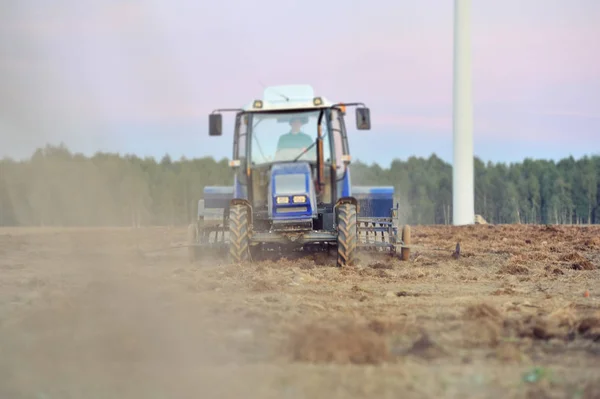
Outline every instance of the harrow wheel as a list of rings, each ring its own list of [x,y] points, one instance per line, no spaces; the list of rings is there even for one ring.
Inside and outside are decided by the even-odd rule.
[[[356,206],[352,204],[341,204],[338,209],[339,211],[337,221],[337,267],[349,266],[355,264],[358,239],[357,226],[357,217]]]
[[[408,225],[404,225],[402,231],[402,239],[403,245],[411,246],[411,233],[410,226]],[[406,248],[402,247],[401,250],[401,255],[400,257],[402,261],[408,261],[410,257],[410,248]]]
[[[194,263],[197,260],[195,243],[197,245],[198,230],[197,232],[197,225],[192,223],[188,225],[187,233],[188,255],[188,259],[190,263]]]
[[[234,205],[230,208],[229,225],[230,240],[229,247],[229,252],[230,260],[235,263],[240,263],[248,260],[249,256],[249,226],[248,208],[243,205]]]

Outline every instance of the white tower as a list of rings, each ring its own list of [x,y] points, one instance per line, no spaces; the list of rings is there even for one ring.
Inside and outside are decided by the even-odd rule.
[[[454,0],[454,73],[453,96],[453,225],[459,225],[474,224],[474,177],[473,122],[472,90],[471,83],[471,49],[470,22],[471,0]]]

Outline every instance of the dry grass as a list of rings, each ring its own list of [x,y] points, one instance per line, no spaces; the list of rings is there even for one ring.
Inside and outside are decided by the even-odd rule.
[[[172,249],[185,240],[185,228],[109,229],[0,229],[0,343],[0,397],[9,397],[195,397],[396,397],[403,393],[409,397],[594,397],[598,392],[600,344],[600,228],[564,226],[477,226],[413,227],[413,239],[418,247],[407,262],[363,255],[357,266],[336,270],[335,259],[322,254],[305,258],[232,265],[214,260],[188,265],[183,249]],[[538,366],[547,371],[536,382],[523,382],[523,375]],[[461,242],[461,257],[455,260],[451,255],[457,242]]]

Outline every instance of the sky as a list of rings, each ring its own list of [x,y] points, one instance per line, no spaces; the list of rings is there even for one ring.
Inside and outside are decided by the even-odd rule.
[[[208,137],[208,115],[214,108],[239,107],[262,95],[264,85],[311,84],[317,94],[338,102],[365,102],[371,110],[372,130],[355,131],[353,114],[348,121],[352,158],[387,166],[393,160],[434,154],[451,163],[452,157],[453,0],[326,0],[272,0],[207,2],[194,0],[89,0],[21,0],[0,3],[0,156],[29,157],[37,147],[64,142],[71,150],[88,154],[104,151],[161,157],[167,152],[173,159],[212,156],[218,159],[231,156],[233,114],[225,114],[224,136]],[[474,153],[485,162],[519,162],[525,158],[552,159],[600,155],[600,0],[473,0],[472,5],[472,77],[474,112]]]

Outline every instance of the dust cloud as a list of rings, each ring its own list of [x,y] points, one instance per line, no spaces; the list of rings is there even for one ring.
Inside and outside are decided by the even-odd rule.
[[[186,288],[173,282],[185,276],[194,280],[194,270],[189,268],[183,257],[164,259],[151,250],[149,256],[137,250],[149,249],[128,230],[84,230],[62,232],[52,229],[37,229],[24,232],[16,228],[1,235],[1,267],[3,271],[3,304],[0,328],[0,396],[13,398],[28,397],[66,398],[73,397],[192,397],[199,394],[211,396],[229,388],[225,380],[218,383],[219,373],[224,376],[232,370],[264,355],[265,351],[254,342],[255,327],[251,320],[220,309],[220,305],[202,300],[205,287],[199,282]]]
[[[85,76],[98,71],[87,64],[85,51],[75,55],[67,45],[83,46],[87,42],[76,43],[77,34],[64,39],[64,32],[75,20],[60,21],[61,6],[73,6],[73,2],[60,2],[51,9],[34,7],[32,2],[3,2],[0,6],[0,158],[27,159],[24,164],[4,160],[0,165],[0,226],[37,226],[0,228],[0,396],[8,398],[184,397],[213,396],[223,392],[239,397],[227,381],[231,369],[264,355],[266,350],[255,344],[253,320],[220,310],[220,303],[204,302],[202,284],[181,283],[182,275],[194,282],[196,271],[185,262],[185,257],[163,257],[143,252],[169,245],[171,237],[161,232],[140,237],[136,229],[88,228],[65,229],[43,226],[136,225],[149,219],[148,181],[139,166],[108,156],[91,160],[69,152],[65,147],[43,147],[49,144],[65,143],[79,151],[93,153],[104,147],[116,148],[115,137],[110,137],[111,98],[96,86],[108,76]]]

